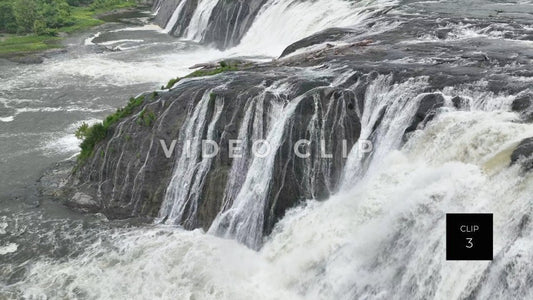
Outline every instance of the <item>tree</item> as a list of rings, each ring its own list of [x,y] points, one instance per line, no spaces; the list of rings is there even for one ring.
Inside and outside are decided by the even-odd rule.
[[[13,11],[16,21],[18,27],[18,31],[23,32],[28,32],[32,31],[35,22],[39,16],[37,3],[33,0],[16,0],[13,5]]]
[[[58,28],[69,24],[70,21],[71,9],[67,2],[64,0],[52,0],[54,1],[46,0],[41,0],[40,3],[39,11],[46,24],[47,27],[52,28]]]
[[[38,19],[34,21],[33,28],[33,32],[37,35],[44,35],[48,34],[48,29],[45,22],[43,20],[39,19]]]
[[[14,15],[12,3],[7,1],[0,1],[0,32],[16,32],[17,28],[17,23]]]

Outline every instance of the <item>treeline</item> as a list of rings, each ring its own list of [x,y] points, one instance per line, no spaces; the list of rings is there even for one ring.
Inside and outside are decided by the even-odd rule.
[[[59,28],[72,25],[76,22],[72,16],[72,12],[76,7],[87,6],[93,9],[109,7],[120,3],[127,2],[127,0],[0,0],[0,32],[21,34],[32,33],[39,35],[56,35]]]

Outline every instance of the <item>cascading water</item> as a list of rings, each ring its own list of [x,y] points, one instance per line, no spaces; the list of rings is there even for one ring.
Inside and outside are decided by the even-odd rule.
[[[525,286],[505,287],[505,282],[494,278],[487,282],[483,274],[501,274],[503,267],[521,271],[504,272],[504,278],[511,281],[528,276],[526,257],[531,258],[531,251],[525,250],[524,245],[531,242],[528,236],[529,229],[520,229],[525,216],[531,214],[531,204],[525,200],[531,193],[532,176],[521,177],[517,167],[508,168],[508,158],[498,161],[498,167],[487,173],[484,169],[488,160],[508,145],[532,134],[533,126],[514,123],[516,115],[503,112],[462,112],[450,111],[441,115],[429,128],[413,137],[403,150],[389,152],[373,171],[349,191],[338,195],[323,203],[312,203],[291,213],[282,222],[261,252],[280,266],[291,265],[284,269],[295,282],[295,286],[311,299],[343,298],[404,299],[454,299],[495,297],[501,299],[514,296],[525,300],[530,293]],[[495,212],[495,226],[500,233],[495,235],[495,251],[496,263],[492,265],[487,262],[445,262],[445,235],[443,214],[457,212]],[[486,138],[479,139],[481,131]]]
[[[51,294],[61,297],[68,297],[82,294],[100,298],[132,297],[141,299],[156,295],[165,298],[198,297],[208,299],[333,299],[406,299],[520,298],[525,300],[532,294],[525,284],[508,287],[508,283],[524,280],[531,274],[527,266],[533,257],[528,247],[531,243],[531,229],[527,217],[533,211],[528,197],[533,193],[533,176],[521,174],[518,166],[510,167],[508,155],[501,156],[509,146],[533,134],[533,125],[518,123],[518,116],[503,109],[495,111],[459,111],[449,107],[434,119],[425,130],[417,131],[401,149],[389,149],[369,162],[369,171],[353,185],[324,202],[312,201],[290,211],[280,222],[261,250],[253,252],[229,240],[224,240],[196,231],[190,232],[167,228],[150,228],[98,232],[100,240],[78,257],[64,262],[42,262],[33,266],[27,280],[21,284],[25,297],[36,297],[54,285],[61,284],[63,288]],[[445,262],[445,255],[443,214],[454,211],[495,212],[495,262]],[[396,89],[421,88],[427,83],[423,77],[403,84],[391,85],[386,75],[375,79],[368,95],[389,94]],[[409,108],[399,113],[384,114],[383,123],[385,128],[411,118],[415,109]],[[117,280],[127,275],[135,289],[129,289]],[[377,138],[383,141],[389,131],[379,129]]]
[[[488,22],[517,15],[527,20],[523,2],[488,4],[472,16],[455,1],[423,2],[387,17],[387,29],[374,36],[371,44],[317,42],[315,50],[267,63],[243,63],[238,71],[201,78],[183,79],[171,88],[148,94],[142,107],[110,128],[110,135],[97,148],[73,186],[77,196],[96,190],[95,197],[78,197],[78,204],[119,219],[132,216],[157,217],[156,225],[143,219],[109,220],[100,213],[81,215],[61,210],[49,216],[36,205],[13,213],[10,206],[0,209],[0,298],[12,299],[319,299],[533,299],[531,284],[533,172],[527,169],[526,156],[512,162],[511,154],[523,140],[533,136],[531,105],[531,68],[531,26],[515,21],[493,27],[502,31],[463,37],[464,22],[487,22],[482,14],[511,9]],[[29,121],[22,103],[43,103],[51,89],[39,83],[50,74],[70,80],[75,73],[79,81],[53,95],[60,99],[90,85],[91,104],[110,97],[100,91],[111,78],[114,86],[151,81],[144,89],[160,85],[167,77],[186,74],[192,61],[221,59],[234,54],[278,56],[284,46],[323,29],[356,25],[396,1],[263,1],[259,10],[250,9],[244,1],[175,1],[164,31],[172,32],[182,14],[190,18],[182,37],[208,44],[217,20],[239,20],[250,11],[256,11],[253,23],[239,22],[224,24],[224,45],[240,35],[241,45],[224,52],[202,48],[176,55],[167,53],[152,60],[114,60],[113,68],[103,69],[109,58],[134,52],[146,57],[147,49],[117,51],[76,59],[76,63],[45,61],[36,77],[23,66],[21,76],[12,78],[3,74],[0,101],[1,129]],[[494,261],[446,261],[445,213],[494,213]],[[202,156],[202,140],[226,141],[232,137],[243,141],[242,156],[230,160]],[[302,161],[287,153],[297,138],[310,139],[310,158]],[[343,139],[350,140],[347,159],[315,158],[322,147],[338,155]],[[270,141],[271,153],[265,157],[253,157],[251,146],[258,139]],[[177,138],[173,158],[165,160],[159,141]],[[373,33],[382,21],[381,16],[349,30]],[[57,107],[39,108],[42,115],[72,108],[56,101]],[[237,5],[223,12],[234,12],[236,17],[218,15],[217,5]],[[196,43],[180,41],[168,47],[184,49]],[[156,116],[145,123],[141,115],[149,111]],[[367,141],[372,142],[372,153],[360,147]],[[436,12],[413,9],[434,5]],[[129,35],[129,31],[112,31],[112,35]],[[1,161],[11,162],[10,151]],[[35,89],[39,96],[27,100]],[[153,7],[164,9],[161,0]]]
[[[202,99],[194,109],[185,124],[185,129],[180,135],[179,143],[183,148],[175,167],[174,174],[168,187],[159,215],[160,220],[169,224],[175,224],[182,223],[194,226],[196,224],[190,224],[194,220],[187,219],[183,219],[195,214],[202,191],[205,176],[210,166],[213,157],[207,157],[202,154],[203,140],[214,140],[214,127],[218,120],[223,106],[223,101],[211,98],[211,91],[207,91],[203,96]],[[208,117],[211,113],[212,115],[210,121]]]
[[[164,29],[165,34],[166,33],[170,33],[173,30],[184,7],[187,1],[188,0],[182,0],[180,2],[175,10],[172,15],[170,19],[167,23]]]
[[[373,160],[380,161],[388,152],[399,147],[402,140],[403,133],[413,118],[418,107],[420,97],[417,97],[427,85],[427,78],[416,78],[400,84],[392,84],[392,75],[387,76],[380,75],[369,85],[364,96],[365,100],[365,105],[361,118],[362,128],[360,141],[372,141],[372,148],[370,160],[362,151],[362,147],[358,143],[353,149],[348,158],[341,185],[342,190],[350,187],[362,177],[366,172],[369,163]]]
[[[259,95],[247,100],[244,119],[241,123],[238,136],[245,149],[241,158],[233,161],[229,174],[220,211],[210,227],[209,232],[222,237],[233,238],[254,249],[261,247],[267,217],[268,203],[277,191],[273,191],[272,184],[275,163],[283,144],[296,142],[289,139],[287,128],[292,127],[296,119],[294,115],[296,109],[305,97],[312,97],[315,108],[307,126],[307,131],[313,144],[322,147],[322,141],[325,141],[325,126],[319,124],[319,120],[326,122],[328,112],[335,101],[331,102],[324,115],[317,105],[320,100],[320,90],[311,90],[286,102],[279,98],[269,99],[270,107],[266,121],[264,117],[264,99],[266,95],[290,95],[293,88],[283,80],[263,90]],[[367,80],[361,79],[351,86],[346,87],[344,91],[355,91],[363,84],[367,84],[362,115],[362,128],[360,140],[371,140],[377,148],[370,157],[366,157],[357,143],[349,156],[340,189],[346,189],[362,178],[368,165],[373,160],[382,160],[388,152],[400,146],[404,132],[411,123],[419,106],[420,99],[424,96],[422,92],[427,86],[427,78],[417,78],[394,84],[392,75],[379,75],[375,78]],[[200,154],[202,150],[202,138],[213,139],[202,134],[212,132],[212,127],[206,120],[208,98],[207,93],[186,123],[178,144],[185,145],[185,140],[192,139],[193,158],[184,150],[177,162],[158,218],[170,224],[181,224],[188,228],[194,228],[199,198],[201,197],[206,174],[209,170],[212,158],[202,159]],[[326,175],[324,181],[329,183],[329,171],[319,169],[327,164],[328,158],[305,159],[303,185],[313,197],[318,189],[315,182],[321,172]],[[269,150],[266,156],[258,155],[253,144],[263,137],[264,124],[267,124],[264,136]],[[335,116],[333,123],[342,123],[346,113]],[[326,189],[330,191],[337,191],[337,186],[328,183]],[[347,78],[342,76],[336,82],[342,86]],[[313,76],[321,76],[325,73],[319,71]],[[314,73],[308,73],[304,76],[309,76]]]
[[[345,27],[352,26],[396,4],[395,0],[370,0],[358,1],[336,0],[303,1],[299,0],[284,1],[276,0],[254,0],[246,4],[248,10],[243,12],[243,2],[237,4],[223,0],[199,0],[193,12],[191,17],[187,22],[186,29],[181,36],[186,39],[209,44],[220,40],[222,48],[239,45],[230,52],[245,55],[259,55],[278,56],[286,46],[312,34],[331,27]],[[164,25],[164,32],[168,33],[172,31],[188,0],[181,0],[170,18]],[[238,5],[228,16],[222,17],[224,23],[216,24],[217,28],[212,22],[218,18],[215,14],[228,13],[220,9],[228,5]],[[219,30],[209,35],[210,39],[206,39],[207,32]],[[216,11],[214,7],[218,7],[220,11]]]
[[[279,0],[270,0],[263,7],[253,24],[235,50],[239,52],[267,55],[279,55],[286,46],[310,35],[331,27],[344,27],[353,26],[395,3],[395,1],[359,1],[329,0],[307,1],[293,0],[289,1]]]
[[[203,37],[213,10],[217,4],[218,0],[200,0],[193,16],[186,31],[185,36],[188,39],[192,40],[201,41]]]
[[[302,97],[292,100],[282,108],[274,109],[273,115],[280,115],[281,117],[273,122],[265,140],[270,150],[267,156],[259,155],[250,155],[248,159],[252,159],[243,184],[233,201],[233,205],[227,210],[219,215],[212,226],[211,231],[219,235],[236,239],[253,248],[258,248],[261,244],[263,232],[264,213],[267,199],[273,174],[274,163],[277,152],[283,141],[284,130],[292,115]],[[267,147],[264,147],[263,151],[267,151]],[[231,190],[227,192],[236,193]]]

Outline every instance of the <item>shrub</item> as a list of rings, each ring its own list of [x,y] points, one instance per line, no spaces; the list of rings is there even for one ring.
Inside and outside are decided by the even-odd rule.
[[[139,117],[137,120],[137,124],[142,125],[149,127],[151,126],[153,122],[156,118],[156,116],[154,112],[150,110],[143,109],[139,115]]]
[[[0,1],[0,31],[5,32],[13,33],[16,32],[17,28],[17,24],[13,9],[12,3],[10,2]]]
[[[79,160],[84,160],[88,158],[92,155],[95,145],[106,137],[107,133],[107,130],[102,123],[98,123],[94,125],[85,129],[82,134],[84,139],[80,145],[81,151],[79,156]]]
[[[31,32],[33,29],[34,23],[38,18],[38,10],[37,3],[32,0],[16,0],[13,5],[13,12],[15,17],[19,32]]]
[[[132,114],[136,108],[142,105],[145,99],[144,95],[138,96],[140,97],[130,99],[126,107],[118,109],[115,113],[107,117],[103,122],[95,124],[92,126],[87,125],[89,124],[84,123],[76,130],[75,135],[77,138],[82,139],[82,143],[80,144],[81,152],[78,158],[79,162],[84,162],[87,158],[92,157],[95,145],[106,138],[109,128],[120,120]],[[150,126],[152,121],[155,120],[155,115],[153,112],[146,117],[149,123],[147,126]]]

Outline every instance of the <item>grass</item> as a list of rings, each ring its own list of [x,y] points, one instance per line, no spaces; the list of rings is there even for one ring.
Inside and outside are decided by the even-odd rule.
[[[44,36],[38,36],[34,35],[20,36],[12,35],[14,36],[7,36],[4,40],[0,42],[0,54],[5,54],[22,53],[33,52],[56,48],[60,48],[61,46],[59,42],[62,39],[58,37]]]
[[[96,16],[102,13],[110,11],[117,9],[127,8],[136,6],[135,1],[121,3],[111,6],[105,8],[93,9],[89,7],[77,7],[73,8],[71,15],[74,21],[73,25],[60,28],[57,30],[61,32],[70,33],[86,29],[105,23],[105,22],[101,20],[96,18]]]
[[[199,77],[210,76],[216,75],[225,72],[231,71],[235,71],[239,70],[238,65],[230,65],[223,61],[221,61],[219,66],[213,69],[209,69],[203,70],[205,69],[195,71],[183,77],[178,77],[170,80],[167,84],[163,89],[169,89],[182,79],[189,78]]]
[[[48,36],[40,36],[33,34],[22,36],[12,35],[8,35],[2,40],[0,37],[0,55],[5,56],[20,54],[25,54],[57,48],[62,48],[61,42],[62,38],[60,37]],[[133,7],[137,5],[135,1],[131,1],[121,3],[104,8],[93,9],[89,7],[72,7],[71,17],[73,21],[73,25],[62,27],[57,29],[58,32],[66,33],[70,33],[90,28],[105,23],[104,21],[96,18],[97,15],[106,12],[118,9]]]

